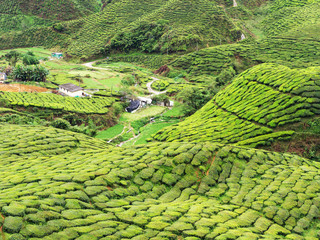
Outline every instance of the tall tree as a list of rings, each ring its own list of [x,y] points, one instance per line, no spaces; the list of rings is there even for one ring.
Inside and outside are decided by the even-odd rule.
[[[15,67],[17,62],[18,62],[21,56],[21,54],[16,51],[11,51],[5,55],[5,60],[9,62],[10,66],[11,66]]]

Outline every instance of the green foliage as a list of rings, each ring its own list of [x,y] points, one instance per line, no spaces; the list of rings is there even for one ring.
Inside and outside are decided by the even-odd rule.
[[[12,75],[14,79],[14,80],[25,81],[29,81],[42,82],[46,81],[46,79],[49,74],[49,72],[45,67],[37,65],[38,66],[21,66],[19,65],[13,70]],[[27,65],[32,65],[37,63],[39,61],[34,57],[29,55],[25,55],[23,59],[24,63]]]
[[[30,106],[43,108],[47,108],[55,110],[62,110],[70,112],[84,113],[89,114],[97,113],[100,114],[104,114],[108,112],[108,108],[114,103],[115,99],[113,98],[107,98],[103,97],[99,98],[82,98],[62,97],[64,96],[48,93],[31,93],[23,92],[25,93],[8,92],[4,92],[0,95],[0,99],[4,99],[8,101],[12,106],[19,106],[28,107]]]
[[[157,43],[166,30],[167,25],[168,21],[164,20],[160,20],[157,22],[139,22],[137,26],[134,26],[128,29],[125,29],[121,32],[116,34],[111,40],[110,48],[124,52],[127,52],[131,50],[140,50],[144,52],[150,52],[157,51]]]
[[[123,130],[124,126],[120,124],[118,124],[114,126],[109,128],[106,130],[99,132],[96,137],[100,139],[107,140],[111,139],[115,137],[120,134]]]
[[[160,141],[212,141],[250,146],[254,147],[258,145],[267,145],[277,139],[285,139],[293,134],[295,131],[275,131],[271,128],[287,125],[291,123],[298,122],[303,118],[309,117],[318,113],[318,87],[316,79],[319,72],[319,68],[311,68],[300,70],[272,64],[262,64],[245,71],[232,81],[232,83],[216,94],[213,99],[200,110],[183,122],[165,129],[160,130],[153,138]],[[190,97],[190,101],[195,101],[197,97],[191,97],[191,92],[184,95]],[[193,102],[189,102],[185,105],[190,108]]]
[[[198,88],[192,88],[188,87],[190,88],[185,88],[177,95],[177,99],[178,99],[183,102],[183,107],[184,105],[183,111],[186,116],[192,115],[194,113],[208,102],[211,98],[210,94],[206,91]]]
[[[293,236],[300,237],[307,233],[314,237],[318,230],[319,200],[320,187],[316,178],[319,174],[319,166],[295,155],[272,153],[266,151],[208,143],[154,143],[125,148],[108,146],[103,142],[74,133],[52,128],[20,126],[1,123],[0,136],[6,136],[5,140],[0,142],[0,151],[3,157],[2,161],[0,185],[6,189],[0,190],[0,203],[1,213],[5,218],[2,229],[5,235],[17,238],[49,238],[56,239],[70,237],[82,239],[112,238],[158,238],[184,236],[190,236],[205,239],[233,238],[246,239],[280,238]]]
[[[78,20],[55,23],[52,28],[40,27],[31,28],[21,32],[10,32],[10,34],[1,35],[0,47],[9,48],[27,46],[40,46],[65,48],[70,56],[86,59],[94,55],[109,55],[109,51],[129,50],[131,49],[149,52],[177,52],[194,50],[198,48],[230,42],[234,42],[239,39],[239,32],[224,10],[213,1],[203,0],[196,2],[197,7],[194,7],[195,2],[191,0],[186,1],[176,0],[167,2],[163,0],[153,1],[147,0],[136,2],[125,0],[120,2],[112,1],[106,5],[101,12],[89,15]],[[82,14],[75,6],[82,6],[83,0],[80,4],[70,5],[71,0],[64,0],[60,3],[55,3],[50,11],[45,11],[47,18],[56,19],[73,19]],[[49,7],[49,2],[36,9],[29,8],[34,15]],[[55,11],[58,7],[63,11]],[[24,3],[28,6],[29,2]],[[55,14],[50,15],[53,11]],[[75,9],[71,9],[73,5]]]
[[[56,118],[53,122],[52,120],[51,126],[55,127],[56,128],[68,130],[71,126],[71,124],[66,120],[59,118],[57,120]]]
[[[13,51],[8,52],[10,53],[5,54],[5,60],[9,62],[11,66],[15,67],[17,62],[18,62],[21,56],[17,51],[11,50]]]
[[[39,64],[39,61],[35,56],[33,52],[27,52],[27,54],[23,55],[22,60],[24,65],[35,65]]]

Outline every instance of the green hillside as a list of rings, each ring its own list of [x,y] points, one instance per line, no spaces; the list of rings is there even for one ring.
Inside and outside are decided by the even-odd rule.
[[[99,11],[99,4],[97,0],[65,0],[55,1],[51,0],[47,1],[35,0],[0,0],[0,14],[12,14],[16,15],[19,14],[32,15],[47,19],[62,20],[68,20],[77,18],[82,17],[95,12]]]
[[[108,112],[108,108],[115,102],[114,98],[103,97],[99,98],[77,98],[65,97],[49,93],[32,93],[22,92],[24,93],[16,92],[0,92],[0,100],[6,101],[10,106],[35,107],[45,108],[55,110],[64,110],[69,112],[73,112],[90,114],[97,113],[104,114]]]
[[[155,140],[164,141],[197,142],[202,142],[207,141],[214,142],[229,143],[254,147],[267,144],[276,139],[285,139],[294,134],[294,129],[282,131],[278,128],[291,123],[298,122],[303,118],[309,117],[319,113],[319,87],[320,83],[319,75],[320,71],[319,67],[314,67],[302,70],[294,69],[273,64],[262,64],[244,72],[234,79],[231,84],[221,91],[208,103],[200,110],[193,115],[177,125],[172,126],[159,131],[154,137]]]
[[[128,240],[277,240],[320,240],[320,0],[47,0],[0,0],[0,167],[0,240]],[[57,85],[73,82],[84,88],[86,97],[70,97],[59,95]],[[49,73],[46,79],[32,81],[34,67],[28,66],[30,58]],[[130,112],[132,101],[137,99],[153,102]],[[49,55],[58,51],[63,53],[63,59],[56,59]]]
[[[294,37],[301,32],[303,32],[305,38],[314,38],[320,40],[319,33],[304,28],[309,28],[313,26],[319,26],[320,22],[320,1],[312,1],[316,3],[312,4],[304,5],[302,1],[297,1],[294,6],[294,1],[290,1],[290,6],[288,0],[286,7],[276,6],[274,8],[278,7],[276,11],[274,11],[263,20],[262,26],[267,36],[277,36],[277,35]],[[303,7],[297,7],[303,5]],[[312,36],[308,35],[312,33]]]
[[[319,230],[320,186],[318,180],[319,164],[289,154],[284,155],[263,151],[210,143],[156,143],[123,149],[114,147],[101,147],[102,142],[67,132],[50,129],[1,125],[1,135],[9,133],[5,141],[0,143],[0,151],[3,157],[1,166],[0,193],[0,207],[3,236],[7,239],[201,239],[317,239]],[[69,146],[69,152],[64,149],[59,150],[54,146]],[[43,141],[51,149],[45,155]],[[28,151],[16,151],[19,146],[24,146]],[[37,135],[40,130],[43,134]]]
[[[0,39],[0,48],[11,48],[33,46],[37,46],[41,45],[47,47],[59,46],[67,51],[70,56],[86,58],[93,55],[97,55],[111,51],[132,51],[161,52],[184,51],[223,43],[234,42],[241,38],[239,30],[225,12],[222,7],[218,6],[214,1],[204,0],[196,2],[192,0],[184,1],[179,0],[167,1],[162,0],[152,1],[127,1],[115,1],[107,4],[103,11],[78,20],[62,22],[54,27],[46,27],[30,29],[22,32],[17,32],[9,34],[3,34]],[[143,38],[135,35],[138,31],[138,36],[144,36]]]
[[[182,69],[193,75],[217,75],[223,70],[232,67],[238,74],[252,66],[261,63],[275,63],[297,68],[302,68],[310,66],[316,66],[320,65],[320,42],[311,40],[301,39],[301,40],[286,38],[272,38],[268,39],[262,40],[253,43],[224,45],[205,49],[182,56],[171,63],[175,68]]]

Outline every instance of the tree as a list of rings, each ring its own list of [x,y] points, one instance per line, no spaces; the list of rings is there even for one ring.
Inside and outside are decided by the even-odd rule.
[[[207,91],[199,88],[190,87],[186,87],[177,95],[177,99],[183,102],[183,111],[186,116],[191,115],[194,113],[203,106],[212,98],[211,94]]]
[[[39,64],[39,60],[34,56],[28,54],[24,54],[26,55],[23,55],[23,64],[26,65],[35,65]]]
[[[47,69],[42,66],[37,66],[33,67],[29,66],[17,66],[13,71],[12,75],[15,80],[26,81],[31,81],[44,82],[49,72]]]
[[[17,62],[18,62],[21,56],[21,54],[16,51],[11,51],[5,55],[5,60],[8,61],[11,66],[15,67]]]

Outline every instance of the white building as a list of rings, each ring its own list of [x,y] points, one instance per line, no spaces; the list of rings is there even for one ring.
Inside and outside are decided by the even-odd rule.
[[[67,95],[71,97],[80,97],[85,96],[85,93],[83,92],[83,88],[80,87],[71,83],[67,83],[59,86],[59,91],[62,93]]]
[[[0,72],[0,83],[4,83],[7,79],[7,77],[6,73]]]

